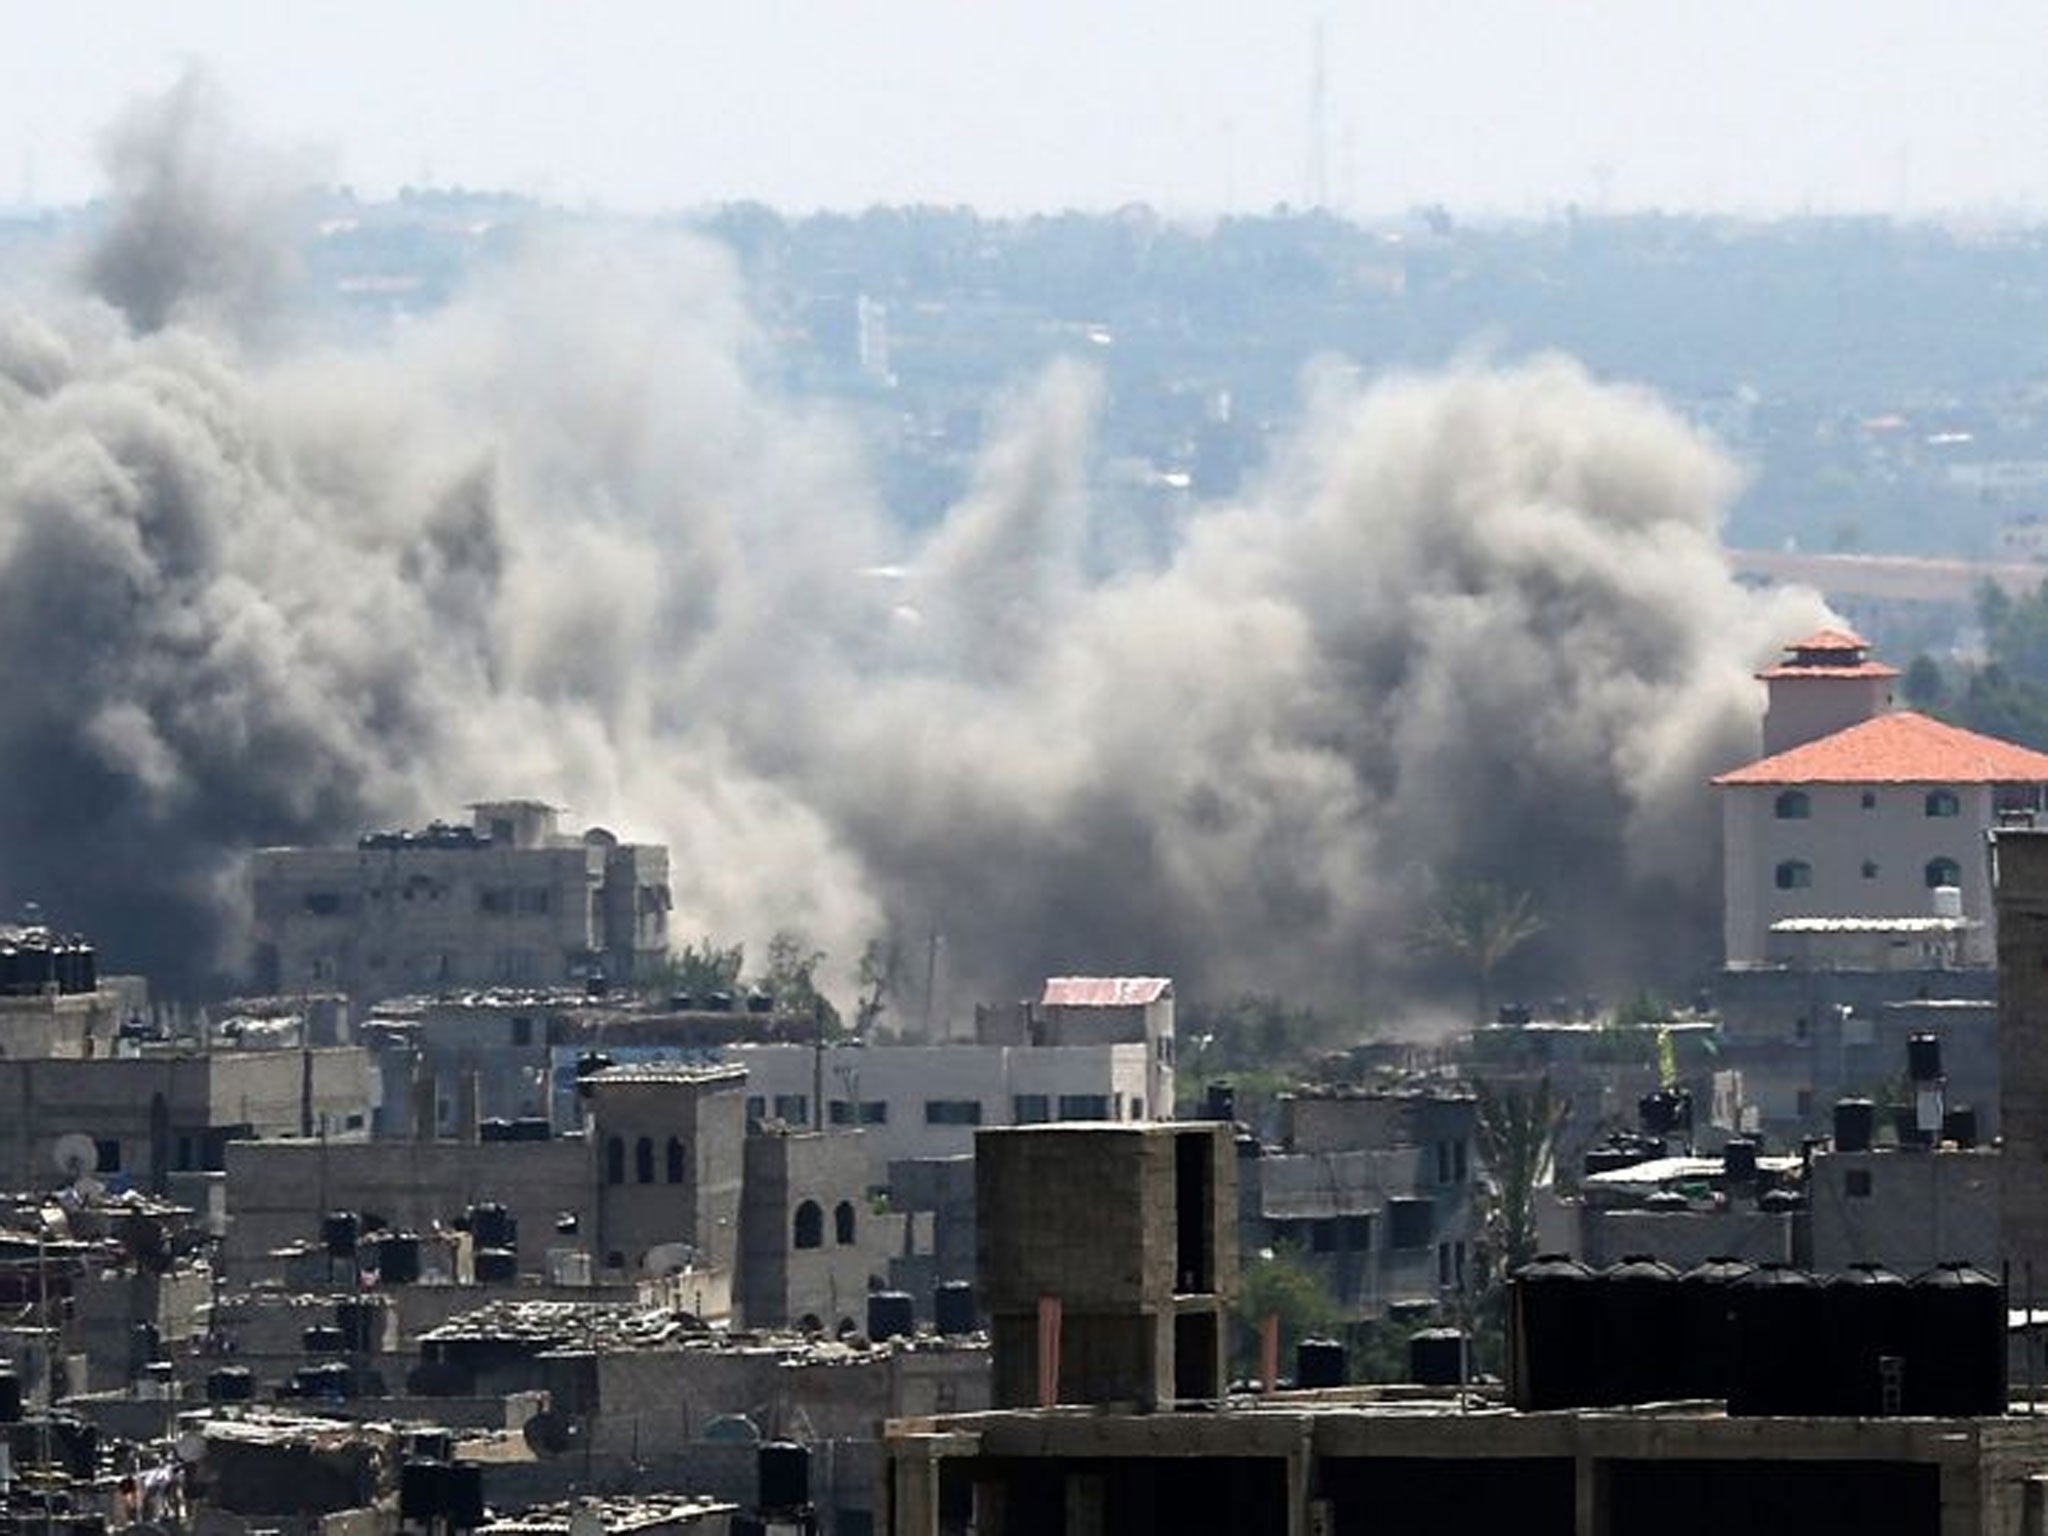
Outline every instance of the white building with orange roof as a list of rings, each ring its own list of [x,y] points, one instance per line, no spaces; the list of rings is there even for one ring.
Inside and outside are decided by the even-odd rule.
[[[2048,783],[2048,755],[1891,706],[1894,669],[1869,659],[1867,642],[1852,633],[1830,629],[1788,646],[1786,660],[1758,674],[1769,690],[1764,727],[1765,757],[1715,778],[1723,804],[1726,962],[1732,970],[1789,965],[1875,970],[1991,965],[1996,952],[1985,836],[2005,810],[2040,810]]]

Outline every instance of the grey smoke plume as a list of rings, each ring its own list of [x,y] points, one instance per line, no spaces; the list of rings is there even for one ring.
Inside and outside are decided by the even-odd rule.
[[[0,319],[0,628],[13,696],[0,714],[0,898],[36,897],[128,964],[186,983],[237,957],[241,850],[444,812],[472,798],[533,793],[674,849],[677,934],[752,940],[796,926],[848,967],[871,936],[939,934],[958,997],[1012,995],[1048,970],[1169,970],[1189,985],[1344,995],[1394,974],[1416,902],[1438,883],[1491,876],[1538,893],[1550,972],[1570,984],[1674,971],[1712,950],[1718,889],[1708,776],[1755,745],[1754,662],[1821,615],[1816,602],[1737,588],[1716,550],[1730,470],[1654,400],[1596,384],[1566,360],[1311,390],[1301,429],[1242,503],[1203,510],[1164,569],[1089,575],[1091,374],[1062,365],[1019,391],[960,507],[917,548],[901,547],[844,426],[760,387],[765,351],[722,254],[689,241],[540,242],[439,314],[375,349],[257,354],[222,317],[220,274],[243,272],[210,219],[180,232],[186,177],[217,165],[179,99],[128,125],[122,207],[92,268],[103,307]]]

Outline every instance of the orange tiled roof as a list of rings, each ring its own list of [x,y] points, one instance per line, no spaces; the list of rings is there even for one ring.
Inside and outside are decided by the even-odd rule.
[[[1949,725],[1911,710],[1884,714],[1721,775],[1712,781],[1718,785],[1768,785],[1826,783],[1912,783],[1917,784],[2048,783],[2048,754]]]
[[[1865,658],[1870,643],[1852,630],[1825,628],[1784,647],[1785,659],[1755,674],[1761,680],[1784,678],[1886,678],[1899,676],[1897,668]]]
[[[1850,649],[1861,651],[1869,649],[1870,642],[1851,630],[1827,628],[1786,646],[1787,651],[1817,651]]]
[[[1754,675],[1758,678],[1767,681],[1780,678],[1849,678],[1858,677],[1891,678],[1899,675],[1898,669],[1888,664],[1870,661],[1840,664],[1804,664],[1797,662],[1781,662]]]

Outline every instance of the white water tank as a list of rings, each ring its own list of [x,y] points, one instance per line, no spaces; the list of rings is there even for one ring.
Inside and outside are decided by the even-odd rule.
[[[1960,887],[1952,885],[1940,885],[1932,888],[1931,893],[1933,915],[1939,918],[1959,919],[1963,916],[1962,893]]]

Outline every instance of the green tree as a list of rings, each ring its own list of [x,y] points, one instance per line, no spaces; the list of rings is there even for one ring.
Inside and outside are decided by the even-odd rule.
[[[1238,1321],[1239,1375],[1256,1376],[1260,1363],[1261,1331],[1265,1317],[1278,1315],[1282,1370],[1292,1360],[1295,1346],[1304,1338],[1335,1333],[1342,1325],[1342,1313],[1322,1275],[1306,1262],[1295,1248],[1284,1246],[1252,1256],[1241,1266],[1236,1315]]]
[[[1917,710],[1928,711],[1939,708],[1945,700],[1946,686],[1939,666],[1932,657],[1923,652],[1914,657],[1905,672],[1902,681],[1902,690],[1907,703]]]
[[[717,992],[731,993],[737,991],[744,964],[744,947],[738,944],[722,948],[708,935],[697,942],[685,945],[679,952],[672,953],[668,961],[651,979],[651,989],[663,997],[683,995],[698,999]]]
[[[755,984],[772,999],[777,1012],[811,1016],[827,1029],[837,1028],[839,1017],[836,1007],[818,990],[816,978],[827,957],[824,951],[812,949],[803,935],[791,929],[778,930],[769,941],[765,968]]]
[[[864,1035],[872,1033],[893,999],[900,995],[905,977],[905,963],[901,946],[893,936],[871,939],[863,951],[858,968],[859,995],[856,1007],[855,1031]]]
[[[1485,1025],[1492,1017],[1493,982],[1500,965],[1545,928],[1529,893],[1509,890],[1490,881],[1472,881],[1455,886],[1431,904],[1410,936],[1411,947],[1419,952],[1453,962],[1466,971],[1473,985],[1477,1024]]]

